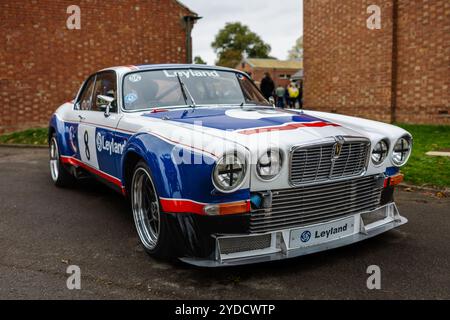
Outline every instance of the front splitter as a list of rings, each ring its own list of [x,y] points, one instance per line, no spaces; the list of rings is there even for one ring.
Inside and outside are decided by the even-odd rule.
[[[186,257],[180,258],[181,261],[193,265],[201,267],[225,267],[261,263],[280,260],[288,259],[315,253],[341,247],[362,241],[371,238],[407,223],[408,221],[405,217],[401,216],[397,213],[395,217],[392,221],[346,236],[339,239],[311,246],[292,249],[266,254],[247,257],[238,258],[223,260],[214,260]]]

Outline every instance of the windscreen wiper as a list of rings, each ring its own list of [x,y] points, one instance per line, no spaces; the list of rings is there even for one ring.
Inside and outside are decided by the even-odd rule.
[[[182,92],[186,105],[187,103],[187,99],[188,95],[192,103],[189,105],[190,107],[195,108],[196,106],[196,104],[194,99],[187,87],[181,79],[180,75],[177,73],[176,73]]]

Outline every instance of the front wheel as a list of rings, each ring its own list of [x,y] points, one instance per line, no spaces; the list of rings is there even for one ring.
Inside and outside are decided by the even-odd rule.
[[[131,185],[131,202],[134,220],[140,240],[145,249],[149,254],[160,257],[168,257],[172,256],[173,252],[171,252],[172,242],[168,235],[168,225],[167,217],[161,213],[159,199],[148,167],[142,160],[135,167]]]

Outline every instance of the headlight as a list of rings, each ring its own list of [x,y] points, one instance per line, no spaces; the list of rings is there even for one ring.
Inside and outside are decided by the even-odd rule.
[[[388,143],[384,140],[380,140],[375,146],[372,151],[372,156],[371,154],[372,162],[376,165],[378,165],[382,163],[386,158],[388,154],[388,149],[389,151]]]
[[[246,173],[246,163],[235,153],[233,154],[227,154],[217,161],[215,169],[214,169],[212,178],[215,188],[222,192],[227,193],[233,192],[237,190],[241,185],[244,180]]]
[[[265,180],[270,180],[276,177],[280,173],[282,165],[282,160],[281,155],[279,151],[274,149],[268,149],[259,159],[256,167],[258,176]]]
[[[392,156],[392,160],[395,166],[401,166],[405,164],[409,157],[411,153],[412,147],[412,141],[410,137],[406,136],[404,136],[397,140],[397,141],[394,146]]]

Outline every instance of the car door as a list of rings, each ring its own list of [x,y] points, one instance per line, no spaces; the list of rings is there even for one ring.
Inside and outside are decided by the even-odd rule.
[[[92,87],[90,101],[83,106],[83,101],[81,101],[79,118],[78,133],[78,138],[79,152],[81,161],[91,167],[91,169],[98,170],[98,175],[115,184],[118,184],[117,180],[118,174],[116,163],[116,158],[122,154],[123,146],[114,139],[117,126],[121,116],[117,107],[117,74],[113,71],[104,71],[96,74]],[[108,96],[114,98],[111,108],[108,112],[103,101],[100,96]]]

